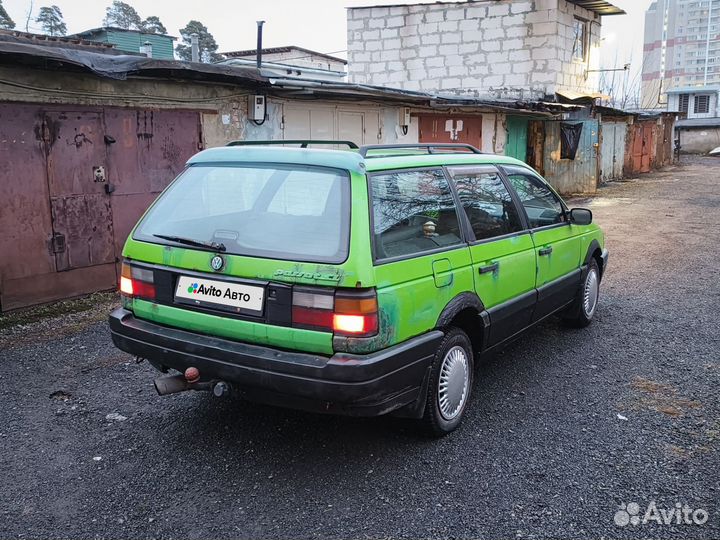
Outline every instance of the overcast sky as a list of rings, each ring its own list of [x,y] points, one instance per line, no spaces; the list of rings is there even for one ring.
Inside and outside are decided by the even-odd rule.
[[[346,47],[346,23],[345,6],[428,2],[424,0],[410,1],[404,0],[199,0],[129,0],[142,17],[157,15],[173,35],[179,36],[179,29],[193,18],[206,25],[218,43],[220,52],[255,48],[256,20],[265,19],[264,45],[268,47],[293,44],[314,50],[344,56]],[[613,3],[627,11],[628,15],[605,17],[603,23],[603,35],[608,38],[603,42],[602,59],[604,67],[620,67],[632,59],[633,67],[628,77],[630,81],[637,81],[642,59],[642,50],[644,13],[652,0],[614,0]],[[41,6],[56,4],[62,11],[70,34],[100,26],[110,0],[34,0],[34,15]],[[20,31],[25,29],[30,0],[1,0]],[[40,31],[36,23],[30,20],[29,31]]]

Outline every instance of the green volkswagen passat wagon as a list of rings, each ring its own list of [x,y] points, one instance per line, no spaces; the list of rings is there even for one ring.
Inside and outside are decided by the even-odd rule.
[[[527,165],[510,157],[483,154],[465,145],[372,146],[348,151],[241,145],[206,150],[191,158],[182,174],[161,195],[136,226],[125,245],[120,286],[123,305],[109,316],[112,337],[116,347],[145,359],[162,372],[178,371],[155,380],[158,393],[165,394],[191,389],[236,394],[257,402],[331,413],[370,416],[389,413],[422,420],[429,433],[442,436],[459,426],[472,389],[474,361],[550,315],[558,314],[573,327],[589,325],[597,308],[599,284],[608,263],[603,234],[587,209],[569,209],[551,187]]]

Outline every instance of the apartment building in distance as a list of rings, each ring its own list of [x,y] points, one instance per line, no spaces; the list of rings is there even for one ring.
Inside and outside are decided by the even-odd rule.
[[[685,112],[690,117],[696,114],[705,115],[712,111],[713,91],[706,91],[702,88],[720,86],[720,0],[655,0],[648,9],[645,16],[644,51],[642,73],[641,106],[646,109],[663,109]]]

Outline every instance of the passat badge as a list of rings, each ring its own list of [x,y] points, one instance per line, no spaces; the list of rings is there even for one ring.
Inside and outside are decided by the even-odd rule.
[[[211,268],[216,271],[220,271],[223,267],[224,265],[224,261],[222,257],[218,255],[212,258],[210,262]]]

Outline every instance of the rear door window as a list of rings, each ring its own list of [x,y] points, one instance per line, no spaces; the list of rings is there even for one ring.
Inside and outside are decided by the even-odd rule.
[[[370,177],[373,213],[373,225],[375,252],[376,259],[383,259],[415,255],[463,244],[456,207],[448,181],[441,169],[377,173]]]
[[[159,199],[142,220],[135,234],[136,239],[156,243],[172,243],[154,235],[174,236],[224,244],[228,253],[242,255],[301,261],[341,263],[347,258],[349,245],[350,193],[348,172],[333,169],[298,166],[203,166],[189,167]]]
[[[459,198],[468,219],[476,240],[482,240],[514,233],[522,230],[523,226],[516,206],[507,188],[503,182],[497,170],[486,167],[451,167],[449,171],[455,183]]]

